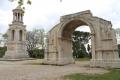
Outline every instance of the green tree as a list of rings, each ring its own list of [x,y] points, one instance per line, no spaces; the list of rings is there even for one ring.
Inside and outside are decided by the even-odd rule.
[[[44,50],[42,49],[35,48],[32,50],[33,52],[30,56],[30,57],[35,58],[43,59],[44,57]]]
[[[21,6],[24,6],[24,2],[25,0],[9,0],[9,1],[14,2],[14,1],[18,1],[18,5]],[[27,0],[25,1],[27,1],[27,4],[31,5],[32,1],[31,3],[31,0]],[[23,8],[24,8],[25,7],[23,7]]]
[[[28,31],[27,34],[27,38],[26,36],[27,42],[27,50],[29,54],[30,57],[34,57],[34,55],[37,55],[35,54],[34,53],[34,49],[37,49],[41,47],[42,51],[44,49],[43,44],[44,46],[44,38],[45,32],[44,34],[44,29],[33,29],[32,31]]]
[[[87,46],[87,50],[89,53],[90,49],[91,49],[89,43]]]
[[[18,3],[20,6],[24,5],[24,0],[18,0]],[[31,0],[27,0],[27,4],[31,5]]]
[[[118,44],[118,48],[119,58],[120,56],[120,44]]]
[[[92,58],[92,54],[90,45],[88,43],[87,47],[87,50],[90,58]]]
[[[117,29],[114,29],[117,35],[118,34],[120,37],[120,28],[115,28]]]
[[[90,33],[86,32],[75,31],[74,33],[73,31],[72,40],[73,48],[72,46],[73,52],[73,57],[76,58],[82,58],[86,56],[87,56],[86,48],[85,47],[85,43],[86,45],[89,41],[90,37]]]
[[[2,36],[6,41],[8,38],[8,37],[7,33],[3,34]]]
[[[0,34],[0,44],[2,44],[4,47],[6,45],[7,39],[8,37],[6,33],[4,34]],[[5,45],[3,45],[3,44],[4,44]]]
[[[4,56],[7,49],[7,47],[3,46],[5,47],[0,47],[0,58],[2,58]]]

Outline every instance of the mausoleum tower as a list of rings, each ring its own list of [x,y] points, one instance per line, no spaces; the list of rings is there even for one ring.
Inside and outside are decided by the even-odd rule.
[[[28,58],[28,55],[26,49],[26,24],[25,26],[23,22],[24,10],[20,7],[22,6],[19,6],[13,10],[13,19],[12,24],[9,24],[9,28],[7,32],[8,38],[8,40],[6,44],[7,44],[7,50],[4,57],[6,59],[19,59]]]

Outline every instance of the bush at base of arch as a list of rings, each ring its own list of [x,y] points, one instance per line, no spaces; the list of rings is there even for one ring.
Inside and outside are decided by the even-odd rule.
[[[28,53],[31,58],[35,58],[42,59],[44,58],[44,50],[43,49],[39,49],[35,48],[35,49],[28,51]]]

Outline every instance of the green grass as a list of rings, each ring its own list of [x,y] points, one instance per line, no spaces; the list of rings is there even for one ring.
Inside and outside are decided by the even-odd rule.
[[[86,57],[87,58],[83,58],[75,59],[75,61],[90,61],[90,58]]]
[[[93,74],[95,75],[91,74],[75,74],[64,76],[64,80],[120,80],[120,69],[118,70],[110,70],[110,72],[109,73],[101,74]]]

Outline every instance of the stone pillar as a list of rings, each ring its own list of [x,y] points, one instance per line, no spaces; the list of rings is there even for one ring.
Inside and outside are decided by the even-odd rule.
[[[16,29],[15,32],[16,32],[15,35],[15,41],[19,41],[19,29]]]
[[[26,40],[26,36],[25,38],[26,34],[25,30],[23,30],[22,33],[22,41],[25,41]]]
[[[18,21],[18,13],[16,13],[16,21]]]
[[[13,21],[15,21],[15,13],[13,13]]]
[[[93,33],[91,36],[91,44],[92,48],[91,46],[92,50],[91,52],[92,54],[92,58],[94,61],[95,57],[95,42],[94,38],[95,40],[94,35]]]
[[[21,12],[21,22],[23,22],[23,16]]]

